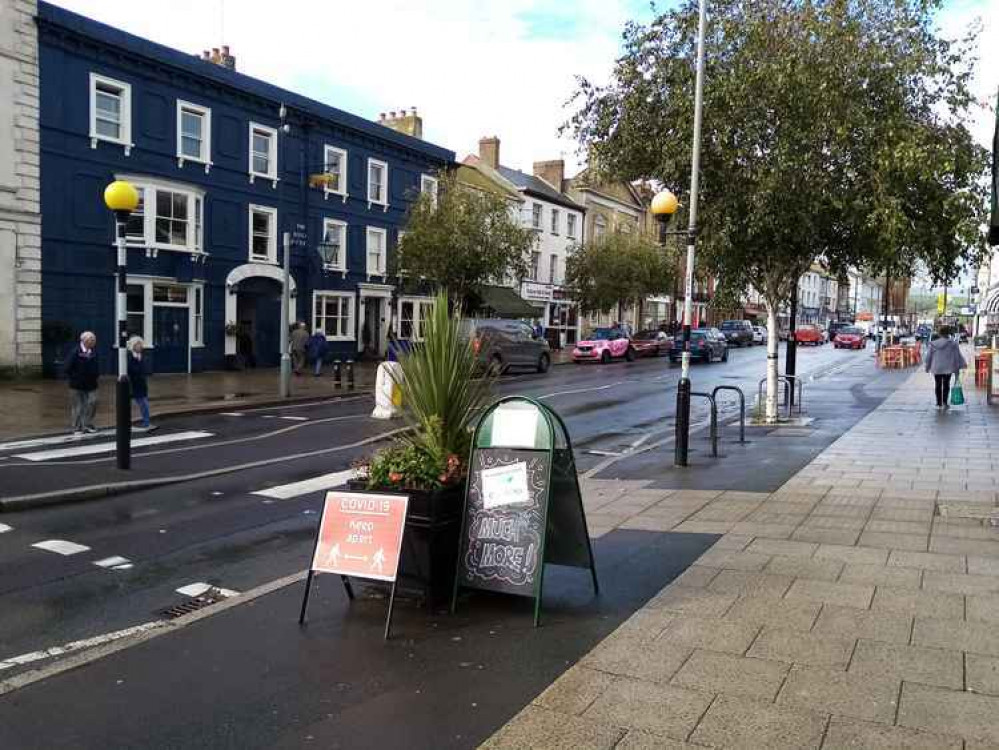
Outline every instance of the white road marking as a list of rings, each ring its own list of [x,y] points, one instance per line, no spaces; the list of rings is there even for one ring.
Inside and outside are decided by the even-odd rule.
[[[118,569],[120,567],[130,563],[131,562],[127,558],[119,556],[113,556],[96,561],[92,564],[104,568],[111,568]]]
[[[236,417],[240,417],[244,416],[244,413],[240,412],[220,412],[220,416]]]
[[[355,472],[352,468],[285,485],[278,486],[251,493],[258,496],[282,500],[290,499],[308,493],[340,487],[355,476]]]
[[[75,443],[90,438],[111,436],[115,433],[111,430],[103,430],[96,433],[85,435],[66,434],[4,443],[0,443],[0,452],[10,450],[21,450],[50,445],[57,445],[71,443]]]
[[[300,421],[307,421],[309,417],[297,416],[288,416],[284,416],[278,417],[283,420]]]
[[[14,457],[32,461],[41,461],[102,453],[114,451],[117,443],[107,442],[92,445],[88,445],[62,449],[58,449],[18,455]],[[212,437],[213,433],[198,431],[189,431],[144,438],[130,441],[133,448]]]
[[[63,645],[6,658],[0,661],[0,671],[14,667],[100,645],[155,629],[169,626],[169,621],[153,621],[134,626],[121,630],[81,640],[71,642]]]
[[[0,523],[0,533],[5,533],[9,532],[13,530],[13,527],[10,526],[2,523]]]
[[[585,388],[562,391],[546,394],[536,397],[539,399],[543,399],[552,398],[558,396],[592,392],[606,390],[621,385],[623,381],[618,381],[618,382],[590,388]]]
[[[212,589],[216,589],[222,596],[227,598],[237,596],[239,592],[214,586],[204,582],[196,582],[176,589],[177,593],[194,598],[202,595]]]
[[[66,556],[69,556],[90,550],[90,547],[64,540],[45,540],[47,541],[38,542],[31,545],[32,547]]]
[[[592,455],[603,456],[619,456],[623,455],[622,453],[602,450],[588,450],[584,452]]]

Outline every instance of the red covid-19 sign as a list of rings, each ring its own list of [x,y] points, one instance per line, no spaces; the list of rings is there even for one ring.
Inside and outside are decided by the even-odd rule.
[[[408,496],[396,495],[341,493],[333,491],[327,493],[312,565],[312,571],[388,581],[395,581],[398,570],[400,550],[408,503]]]

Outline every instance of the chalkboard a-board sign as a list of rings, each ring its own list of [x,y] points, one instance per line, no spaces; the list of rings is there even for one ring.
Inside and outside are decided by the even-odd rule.
[[[539,622],[545,562],[591,569],[595,593],[598,586],[571,447],[565,427],[558,415],[537,401],[521,397],[509,397],[496,402],[485,412],[476,428],[464,509],[460,551],[451,609],[455,609],[459,588],[479,589],[535,598],[535,625]]]

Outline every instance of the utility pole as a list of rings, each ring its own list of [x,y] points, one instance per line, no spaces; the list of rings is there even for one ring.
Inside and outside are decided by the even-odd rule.
[[[694,131],[693,135],[688,238],[685,280],[685,295],[683,325],[683,348],[681,364],[681,375],[677,390],[674,463],[678,466],[688,466],[688,451],[691,391],[690,372],[690,342],[694,269],[696,245],[700,154],[703,94],[704,56],[704,42],[706,27],[706,0],[699,0],[699,11],[694,112]]]
[[[284,232],[282,237],[283,253],[283,278],[280,319],[280,331],[279,344],[281,353],[280,368],[279,397],[287,398],[290,394],[291,365],[289,349],[289,323],[290,287],[290,251],[291,245],[289,232]]]

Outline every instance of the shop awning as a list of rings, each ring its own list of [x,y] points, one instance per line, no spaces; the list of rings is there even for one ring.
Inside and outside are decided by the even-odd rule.
[[[479,311],[501,318],[532,318],[539,316],[539,309],[533,306],[518,295],[515,290],[508,287],[496,286],[481,286],[478,291],[480,302]]]

